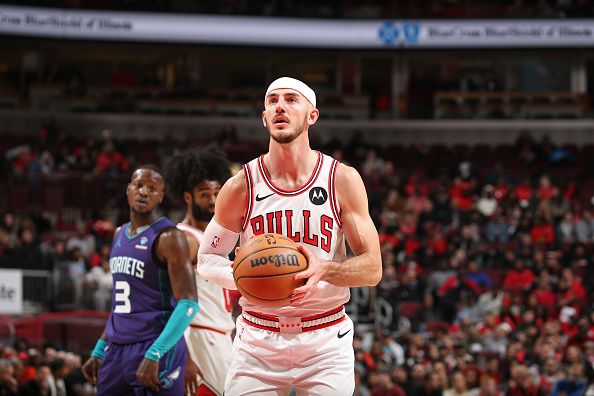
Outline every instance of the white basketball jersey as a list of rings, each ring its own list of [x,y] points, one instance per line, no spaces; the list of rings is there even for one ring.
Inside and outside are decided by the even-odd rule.
[[[199,304],[200,308],[198,313],[191,322],[193,325],[205,327],[225,332],[230,332],[235,328],[235,324],[231,315],[232,304],[228,290],[223,288],[199,275],[198,270],[194,268]],[[177,228],[194,236],[200,245],[203,234],[202,231],[183,223],[178,223]]]
[[[264,164],[263,156],[255,159],[243,166],[247,184],[248,203],[240,236],[241,246],[254,235],[272,232],[282,234],[307,248],[319,259],[343,262],[346,256],[345,240],[340,221],[340,210],[334,188],[336,168],[339,162],[326,155],[318,152],[318,161],[308,182],[297,190],[291,191],[280,189],[271,182],[269,173]],[[303,316],[325,312],[348,302],[350,296],[349,287],[339,287],[322,280],[301,304],[277,308],[268,308],[255,305],[243,298],[239,299],[243,309],[281,316]]]

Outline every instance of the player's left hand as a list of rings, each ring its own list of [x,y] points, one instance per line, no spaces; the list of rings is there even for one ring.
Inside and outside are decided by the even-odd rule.
[[[305,270],[300,272],[295,275],[295,280],[307,279],[307,282],[302,286],[294,289],[293,293],[290,298],[290,304],[300,303],[305,296],[312,290],[319,281],[323,279],[326,269],[325,262],[316,258],[308,249],[300,245],[297,247],[301,253],[306,257],[308,264],[308,268]]]
[[[143,358],[137,371],[136,376],[139,382],[145,387],[155,392],[159,392],[159,383],[158,375],[159,363],[149,359]]]

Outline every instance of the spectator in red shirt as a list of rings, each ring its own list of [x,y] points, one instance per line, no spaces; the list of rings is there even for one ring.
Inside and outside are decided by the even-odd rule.
[[[472,181],[466,180],[459,177],[454,179],[454,183],[450,191],[451,200],[457,209],[463,212],[466,212],[472,209],[474,205],[475,196],[474,195],[474,186]]]
[[[537,280],[537,284],[536,288],[531,294],[536,297],[539,305],[545,307],[546,311],[550,314],[552,314],[555,308],[557,298],[554,293],[551,285],[550,276],[547,271],[543,271],[539,276]]]
[[[99,154],[97,158],[96,170],[101,173],[105,173],[111,171],[115,171],[128,172],[129,162],[122,154],[115,150],[112,144],[105,144],[102,150]]]
[[[431,239],[428,243],[428,246],[433,250],[435,257],[440,257],[444,255],[447,251],[447,242],[442,232],[437,231],[433,235]]]
[[[525,264],[523,259],[517,258],[514,265],[515,265],[514,269],[508,271],[504,279],[503,288],[507,290],[525,290],[529,289],[532,285],[534,281],[534,274],[532,270],[528,268],[525,268]]]
[[[559,282],[559,287],[561,295],[558,301],[558,307],[571,306],[579,313],[585,303],[586,293],[581,281],[579,278],[575,277],[571,269],[565,268],[562,272],[561,278]]]
[[[428,197],[415,193],[407,198],[406,203],[406,210],[414,214],[415,218],[418,219],[422,214],[427,213],[431,211],[433,207],[432,203]]]
[[[514,190],[514,194],[515,198],[522,208],[526,208],[528,207],[532,198],[533,194],[533,189],[530,182],[529,178],[525,178],[522,182],[517,185]]]
[[[403,221],[400,222],[400,232],[406,237],[414,235],[416,233],[417,227],[416,219],[413,213],[407,212],[404,216]]]
[[[548,200],[558,194],[558,189],[552,184],[550,179],[548,175],[543,175],[539,181],[538,194],[538,198],[544,200]]]
[[[530,233],[532,240],[533,244],[539,244],[543,243],[545,244],[549,244],[555,241],[555,231],[553,226],[549,223],[545,222],[544,218],[540,216],[536,218],[535,223],[531,229]]]

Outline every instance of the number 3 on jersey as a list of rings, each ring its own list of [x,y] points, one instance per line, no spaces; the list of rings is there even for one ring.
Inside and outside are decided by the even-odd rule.
[[[130,298],[130,284],[126,281],[116,281],[115,286],[115,306],[114,313],[131,313],[131,306],[129,296]]]

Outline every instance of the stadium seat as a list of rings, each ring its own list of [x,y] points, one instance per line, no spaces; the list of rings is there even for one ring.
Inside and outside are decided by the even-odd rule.
[[[398,312],[400,316],[404,316],[410,318],[414,316],[422,307],[422,303],[417,301],[403,301],[398,304]]]
[[[443,321],[430,321],[425,324],[425,327],[426,331],[430,332],[434,332],[439,331],[447,332],[450,326],[449,322]]]

